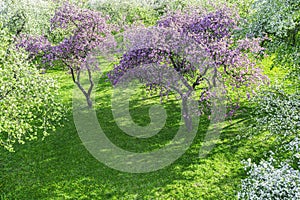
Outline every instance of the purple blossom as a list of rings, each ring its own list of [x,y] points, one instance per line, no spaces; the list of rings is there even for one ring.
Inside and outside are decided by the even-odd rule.
[[[238,14],[229,8],[223,7],[211,12],[204,11],[198,8],[194,8],[187,11],[178,11],[169,14],[158,21],[156,26],[147,28],[143,27],[134,27],[127,33],[125,32],[124,36],[130,43],[127,48],[120,61],[109,74],[109,78],[115,86],[122,76],[130,71],[132,73],[141,66],[153,63],[158,64],[165,63],[166,67],[171,67],[183,76],[194,90],[198,89],[200,102],[205,102],[217,96],[209,91],[216,86],[217,81],[224,83],[224,93],[228,92],[229,88],[237,92],[241,87],[250,92],[262,83],[268,80],[260,68],[256,67],[255,62],[247,55],[252,54],[260,54],[264,50],[260,45],[261,40],[256,38],[246,38],[239,40],[235,40],[233,33],[238,29],[238,24],[239,18]],[[149,79],[147,85],[152,89],[158,88],[163,89],[165,83],[158,80]],[[198,59],[196,56],[203,57],[207,57],[207,61],[198,65],[194,65],[194,61]],[[228,115],[232,115],[239,107],[235,106]],[[182,42],[182,40],[190,42],[188,43]],[[240,98],[234,100],[228,99],[233,102]],[[194,47],[195,42],[197,47]]]
[[[115,41],[113,36],[111,33],[114,27],[111,26],[106,23],[106,18],[101,16],[101,13],[86,9],[82,9],[70,4],[66,3],[59,8],[58,8],[50,22],[51,22],[51,26],[49,38],[57,33],[55,31],[60,31],[67,32],[69,36],[63,37],[61,41],[57,42],[48,40],[46,36],[36,36],[24,35],[19,39],[18,46],[23,48],[29,52],[32,58],[42,58],[42,63],[51,65],[55,61],[59,61],[69,69],[71,73],[73,82],[78,86],[86,97],[89,106],[91,107],[91,102],[90,95],[94,84],[92,80],[91,73],[92,68],[90,64],[87,64],[87,59],[94,50],[99,50],[103,51],[115,45]],[[87,92],[82,86],[79,79],[81,71],[85,69],[88,71],[90,84],[90,87]],[[93,68],[96,69],[97,65]]]

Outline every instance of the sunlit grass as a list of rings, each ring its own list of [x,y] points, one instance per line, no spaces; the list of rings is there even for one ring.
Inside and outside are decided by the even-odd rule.
[[[246,176],[241,161],[250,157],[256,160],[263,157],[263,153],[272,147],[272,140],[263,141],[263,136],[257,136],[251,139],[236,139],[240,132],[239,128],[244,121],[246,115],[241,112],[229,122],[226,122],[219,141],[210,154],[205,159],[199,159],[199,152],[209,124],[207,116],[200,117],[198,133],[193,143],[185,154],[171,165],[154,172],[142,174],[135,174],[120,172],[109,168],[93,157],[84,147],[76,131],[72,115],[72,96],[73,84],[69,73],[57,71],[49,71],[47,75],[57,79],[61,87],[61,98],[65,105],[70,108],[67,114],[67,119],[64,123],[64,127],[59,128],[43,141],[28,142],[24,145],[16,146],[16,153],[10,153],[0,148],[0,199],[231,199],[235,199],[240,185],[240,180]],[[160,148],[174,137],[178,128],[180,119],[180,104],[175,100],[164,103],[168,117],[166,125],[160,133],[150,139],[136,139],[125,134],[115,123],[111,109],[112,86],[102,78],[99,82],[96,89],[96,101],[95,106],[100,124],[110,140],[120,147],[129,151],[142,152]],[[148,97],[140,90],[131,98],[130,107],[130,112],[133,119],[138,125],[146,126],[150,121],[148,110],[150,106],[160,102],[159,97]],[[141,100],[146,97],[146,101]]]

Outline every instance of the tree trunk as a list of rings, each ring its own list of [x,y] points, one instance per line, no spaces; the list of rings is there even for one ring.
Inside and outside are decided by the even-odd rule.
[[[83,94],[84,94],[89,108],[92,108],[93,104],[91,98],[91,94],[90,92],[86,92],[79,82],[76,82],[76,84]],[[94,85],[90,85],[89,91],[90,90],[92,90],[93,86]]]
[[[90,84],[88,91],[86,91],[83,87],[80,82],[80,75],[81,71],[80,68],[77,72],[77,79],[75,79],[75,76],[74,71],[72,67],[70,67],[71,72],[73,81],[85,96],[88,106],[88,108],[92,108],[93,104],[92,99],[91,101],[91,96],[92,90],[94,86],[94,83],[92,77],[92,73],[90,69],[87,69],[88,75],[88,77]]]
[[[92,108],[93,104],[93,103],[89,95],[85,95],[87,103],[89,108]]]

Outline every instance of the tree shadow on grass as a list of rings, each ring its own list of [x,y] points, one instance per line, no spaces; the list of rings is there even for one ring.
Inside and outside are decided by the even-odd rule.
[[[228,123],[228,125],[224,127],[220,139],[222,142],[223,151],[230,152],[237,154],[242,158],[245,159],[252,157],[258,161],[259,160],[264,157],[265,152],[276,148],[276,142],[274,142],[274,137],[268,137],[268,133],[255,133],[252,126],[255,122],[251,119],[249,114],[253,108],[244,106],[240,110]],[[245,147],[249,150],[242,153],[242,155],[239,154],[240,149],[244,149]]]
[[[189,160],[185,158],[177,161],[177,165],[171,165],[159,171],[143,174],[134,174],[121,172],[109,168],[94,158],[85,148],[77,133],[73,120],[71,111],[69,112],[64,127],[60,128],[42,141],[27,142],[26,144],[17,146],[14,153],[9,153],[0,148],[1,156],[1,182],[0,186],[3,199],[109,199],[135,199],[150,198],[153,194],[154,188],[163,188],[166,184],[171,184],[173,180],[180,179],[180,173],[176,166],[189,164]],[[154,148],[155,144],[159,141],[162,145],[170,139],[173,134],[171,129],[167,134],[162,136],[158,136],[150,142],[144,141],[138,141],[129,137],[120,131],[114,122],[110,107],[103,104],[99,104],[98,113],[105,113],[105,115],[98,114],[99,119],[106,131],[114,134],[108,137],[121,147],[130,150],[130,146],[136,146],[133,149],[148,147],[148,150]],[[103,101],[111,96],[108,94],[101,97]],[[176,128],[176,123],[172,123],[168,128]],[[104,90],[101,90],[104,95],[108,92]]]
[[[244,175],[240,161],[249,157],[260,157],[269,146],[259,143],[257,139],[249,141],[249,139],[231,140],[241,133],[236,127],[239,120],[246,120],[244,115],[239,115],[232,124],[223,129],[220,140],[210,154],[205,159],[199,159],[199,152],[210,122],[205,115],[200,119],[198,132],[189,150],[171,165],[160,170],[148,173],[136,174],[121,172],[108,167],[93,157],[85,148],[77,133],[71,112],[68,112],[68,121],[64,123],[64,127],[60,128],[43,141],[28,142],[24,145],[18,146],[15,153],[10,153],[0,149],[1,176],[0,191],[2,199],[214,199],[218,198],[225,199],[234,199],[240,180]],[[115,124],[111,110],[109,83],[100,85],[98,90],[101,94],[96,98],[96,106],[99,121],[109,139],[121,148],[133,151],[150,151],[166,144],[174,135],[179,126],[177,122],[181,119],[177,102],[167,102],[170,110],[167,121],[167,125],[161,133],[148,140],[144,139],[137,139],[124,134]],[[132,115],[133,119],[140,116],[145,120],[149,119],[147,109],[133,107]],[[137,115],[144,112],[146,115]]]
[[[137,174],[125,173],[114,170],[107,167],[91,156],[82,144],[78,136],[74,125],[71,116],[69,116],[69,121],[64,127],[42,141],[29,142],[17,148],[15,153],[9,153],[1,150],[1,161],[2,165],[1,172],[1,190],[4,199],[49,199],[53,198],[80,199],[132,199],[136,198],[138,199],[151,197],[154,189],[165,187],[165,185],[171,184],[173,180],[181,179],[181,175],[176,166],[189,164],[188,158],[180,158],[176,165],[169,166],[159,171],[143,174]],[[122,141],[122,137],[114,140],[118,145],[118,140]],[[107,126],[109,129],[114,127]]]

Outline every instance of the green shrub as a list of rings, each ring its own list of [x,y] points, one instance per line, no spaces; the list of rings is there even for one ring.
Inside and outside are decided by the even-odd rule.
[[[58,89],[55,81],[45,77],[38,72],[35,66],[26,61],[26,54],[15,49],[12,43],[12,37],[9,33],[8,29],[3,28],[2,24],[0,24],[0,105],[0,145],[12,152],[15,143],[20,143],[22,144],[29,140],[34,140],[40,137],[43,138],[49,134],[51,130],[55,130],[55,127],[60,125],[59,123],[63,116],[64,110],[61,104],[57,101],[57,97]]]

